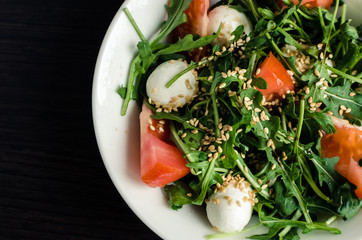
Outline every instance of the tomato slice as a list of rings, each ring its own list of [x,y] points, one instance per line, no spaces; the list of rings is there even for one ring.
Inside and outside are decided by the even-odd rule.
[[[357,197],[362,198],[362,168],[359,164],[359,162],[362,158],[362,128],[354,126],[350,124],[346,121],[335,117],[332,117],[333,122],[337,132],[333,134],[324,134],[321,140],[321,153],[322,157],[327,157],[327,158],[339,156],[339,162],[335,165],[335,169],[350,182],[354,184],[357,188],[355,191]]]
[[[268,84],[268,89],[257,89],[262,92],[267,102],[275,99],[280,98],[284,95],[286,95],[288,91],[294,90],[294,86],[291,77],[287,71],[284,67],[274,55],[270,52],[268,57],[264,60],[257,71],[256,77],[260,77],[265,79]]]
[[[183,156],[182,152],[168,140],[170,132],[168,122],[164,120],[159,121],[151,118],[152,112],[144,103],[140,117],[140,150],[141,172],[141,178],[149,187],[162,187],[167,184],[177,180],[188,174],[190,170],[186,165],[187,161]]]
[[[174,37],[176,41],[180,38],[184,38],[187,34],[198,35],[202,37],[207,35],[207,29],[209,21],[208,14],[209,9],[210,5],[210,0],[193,0],[190,4],[188,8],[184,12],[187,17],[187,21],[176,28],[173,33]],[[194,61],[198,62],[201,58],[207,54],[208,49],[205,47],[201,49],[194,49],[192,52],[188,52],[190,58]]]
[[[333,2],[333,0],[303,0],[301,4],[308,8],[319,7],[323,7],[328,10]],[[284,4],[282,0],[279,0],[279,6],[284,6]],[[295,5],[297,5],[299,2],[299,0],[292,0]]]
[[[208,0],[193,0],[186,11],[184,11],[187,17],[187,22],[178,27],[178,32],[180,37],[184,37],[188,34],[198,35],[202,37],[207,35],[207,28],[209,20],[207,15],[210,5],[210,1]]]

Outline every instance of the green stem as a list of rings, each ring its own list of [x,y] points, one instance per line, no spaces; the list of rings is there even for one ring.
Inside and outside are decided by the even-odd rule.
[[[299,142],[302,129],[304,117],[305,103],[305,99],[301,99],[303,100],[300,100],[299,118],[298,121],[296,137],[295,139],[293,151],[293,160],[296,155],[298,150],[298,148]]]
[[[292,21],[288,19],[286,20],[285,21],[285,22],[293,26],[293,29],[296,29],[301,35],[304,39],[307,38],[309,42],[310,42],[308,34],[300,27],[295,23]]]
[[[288,226],[284,228],[278,235],[279,235],[279,239],[282,240],[284,237],[292,228],[291,226]],[[291,220],[295,220],[294,221],[299,219],[302,215],[302,212],[300,210],[296,210],[296,211]]]
[[[341,1],[337,0],[336,0],[335,5],[336,6],[332,17],[327,38],[326,46],[325,47],[324,52],[324,56],[326,56],[327,51],[329,47],[329,44],[331,37],[332,32],[335,28],[335,20],[338,12],[339,2]],[[323,62],[325,62],[326,58],[325,59],[324,57]]]
[[[166,88],[169,88],[173,83],[177,81],[177,79],[183,75],[184,74],[192,70],[192,69],[196,69],[196,68],[204,65],[211,61],[207,59],[203,59],[205,60],[202,60],[198,63],[194,63],[189,65],[189,67],[188,67],[177,74],[166,83]]]
[[[303,169],[303,176],[309,184],[313,191],[321,198],[327,202],[331,202],[331,199],[322,192],[321,191],[318,187],[313,179],[312,175],[309,168],[303,159],[298,155],[297,156],[298,162],[300,163]]]
[[[354,82],[356,82],[362,84],[362,79],[358,78],[357,77],[343,72],[339,70],[334,68],[327,65],[325,65],[326,68],[336,74],[340,76],[348,79]]]
[[[265,189],[261,189],[261,187],[259,183],[257,181],[255,176],[253,176],[251,172],[242,158],[240,154],[237,154],[238,157],[236,161],[237,165],[243,174],[249,182],[253,187],[255,189],[259,190],[259,192],[258,193],[263,197],[268,200],[270,199],[270,196],[267,190]]]
[[[282,129],[286,131],[287,131],[287,125],[286,120],[287,122],[286,117],[284,112],[281,113],[282,128]]]
[[[323,8],[318,8],[318,14],[320,22],[320,24],[322,27],[322,29],[324,37],[326,37],[325,28],[326,27],[323,16],[322,9]]]
[[[309,20],[314,20],[314,18],[305,13],[299,8],[298,7],[297,13],[305,18]]]
[[[327,224],[325,225],[329,225],[333,222],[338,218],[338,217],[335,215],[331,217],[325,222]]]
[[[342,25],[346,20],[347,9],[347,5],[345,4],[343,4],[341,8],[341,13],[340,24]]]
[[[130,70],[130,74],[127,81],[127,89],[125,98],[122,105],[121,111],[121,115],[124,116],[125,116],[130,101],[132,97],[132,94],[134,90],[134,86],[135,80],[138,74],[135,74],[136,65],[141,61],[139,55],[137,55],[134,59],[131,64]]]
[[[147,40],[143,34],[142,33],[135,21],[128,9],[129,8],[124,8],[124,11],[127,17],[131,23],[133,27],[136,31],[138,35],[141,39],[142,42],[146,42]]]
[[[256,21],[259,21],[259,15],[256,9],[255,8],[255,7],[252,0],[246,0],[247,5],[248,5],[250,10],[251,10]]]
[[[216,163],[217,158],[213,158],[215,159],[212,159],[206,172],[202,180],[201,185],[201,191],[199,195],[193,202],[193,204],[200,205],[202,204],[205,198],[207,191],[207,190],[209,187],[209,183],[211,179],[212,175],[214,171],[215,161]]]
[[[301,20],[299,16],[297,11],[293,12],[294,15],[296,20],[298,23],[301,29],[302,27],[303,29],[303,25]]]
[[[301,192],[300,192],[298,187],[295,182],[289,175],[284,166],[282,162],[279,162],[279,166],[280,166],[284,174],[283,174],[287,181],[290,183],[292,191],[294,192],[294,195],[296,198],[303,213],[305,220],[307,223],[311,223],[313,222],[309,214],[309,212],[302,196]]]
[[[215,88],[211,94],[212,103],[214,115],[215,132],[216,138],[219,138],[220,136],[220,129],[218,127],[220,118],[219,120],[219,118],[218,109],[216,99],[216,95]]]

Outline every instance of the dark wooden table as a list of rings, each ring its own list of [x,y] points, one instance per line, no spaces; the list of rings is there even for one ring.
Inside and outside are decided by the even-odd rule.
[[[93,73],[98,52],[104,35],[113,17],[123,2],[119,0],[98,1],[94,0],[0,0],[0,240],[28,239],[45,240],[140,239],[160,239],[138,219],[125,203],[110,180],[98,151],[93,129],[91,110],[91,94]]]

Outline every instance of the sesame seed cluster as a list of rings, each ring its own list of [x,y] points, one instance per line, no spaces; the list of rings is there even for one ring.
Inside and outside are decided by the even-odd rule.
[[[243,202],[244,203],[250,203],[253,207],[257,202],[258,204],[258,199],[256,196],[257,191],[250,188],[251,184],[243,177],[242,177],[238,174],[234,176],[233,177],[232,172],[229,172],[227,176],[223,176],[223,184],[221,184],[217,183],[214,189],[214,193],[219,193],[217,192],[224,193],[228,191],[226,190],[232,187],[233,187],[240,190],[241,192],[245,193],[244,197],[241,199],[234,199],[228,195],[222,196],[228,203],[230,206],[234,204],[235,204],[239,207],[241,207]],[[220,202],[220,198],[218,197],[214,197],[218,195],[213,194],[211,199],[206,199],[205,201],[207,204],[210,200],[211,201],[215,204],[219,204]]]

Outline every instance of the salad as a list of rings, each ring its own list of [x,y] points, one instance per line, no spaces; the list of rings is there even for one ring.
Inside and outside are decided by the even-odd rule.
[[[334,11],[327,11],[333,1],[240,1],[235,0],[221,1],[211,5],[209,1],[193,0],[170,1],[166,9],[168,17],[153,40],[146,40],[127,8],[125,12],[141,39],[137,46],[139,51],[132,63],[127,86],[120,86],[119,93],[123,99],[122,115],[126,114],[128,103],[132,100],[137,100],[142,108],[140,116],[141,136],[141,179],[151,187],[162,187],[172,208],[176,210],[190,204],[205,206],[207,216],[213,228],[221,233],[211,234],[208,238],[232,235],[263,225],[268,228],[268,233],[250,236],[251,239],[299,239],[299,235],[315,230],[322,230],[339,235],[340,230],[329,225],[338,218],[348,220],[360,211],[362,196],[362,179],[360,160],[362,156],[361,101],[361,44],[359,37],[361,28],[354,28],[346,17],[346,5],[336,0]],[[259,218],[260,223],[254,226],[247,226],[252,213]],[[337,17],[338,9],[342,14]]]

